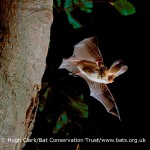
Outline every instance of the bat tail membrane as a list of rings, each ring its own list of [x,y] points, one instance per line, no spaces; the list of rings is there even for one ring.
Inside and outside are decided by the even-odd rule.
[[[79,72],[79,71],[75,63],[76,62],[70,59],[63,59],[62,63],[59,68],[60,69],[66,69],[73,74],[75,74]]]

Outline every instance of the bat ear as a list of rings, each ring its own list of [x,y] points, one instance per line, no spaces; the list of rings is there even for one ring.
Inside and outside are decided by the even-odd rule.
[[[122,74],[126,72],[128,68],[127,66],[123,65],[123,61],[120,59],[116,61],[115,61],[110,68],[109,71],[110,74],[114,74],[115,76],[116,77],[117,77]]]
[[[120,72],[121,67],[122,69],[123,62],[120,58],[119,60],[116,60],[111,66],[109,70],[109,74],[110,73],[116,74],[119,70]]]
[[[123,67],[114,75],[117,77],[124,73],[128,70],[128,67],[124,65],[125,66],[121,66]]]

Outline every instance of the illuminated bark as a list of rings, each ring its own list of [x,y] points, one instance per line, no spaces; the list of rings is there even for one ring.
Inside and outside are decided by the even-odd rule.
[[[38,100],[37,91],[40,89],[41,81],[45,69],[46,63],[46,58],[48,50],[50,39],[50,29],[52,22],[53,18],[52,11],[52,0],[27,0],[29,1],[21,0],[1,0],[0,3],[0,68],[0,149],[5,150],[12,150],[21,149],[26,144],[21,141],[25,138],[30,137],[34,124],[35,117],[38,104]],[[13,140],[16,139],[22,140],[16,143]]]

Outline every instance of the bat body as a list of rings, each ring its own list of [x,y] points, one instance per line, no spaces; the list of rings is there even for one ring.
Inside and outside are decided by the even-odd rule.
[[[120,60],[115,61],[111,66],[109,69],[103,64],[103,58],[101,53],[99,49],[97,40],[95,37],[91,37],[85,39],[74,46],[74,50],[73,54],[70,58],[64,59],[63,59],[62,63],[59,68],[60,69],[64,68],[66,69],[74,75],[76,75],[82,77],[87,83],[90,89],[90,95],[102,103],[108,112],[120,118],[119,112],[117,106],[113,97],[111,93],[106,84],[112,83],[116,77],[124,73],[128,68],[128,67],[122,64],[124,63]]]

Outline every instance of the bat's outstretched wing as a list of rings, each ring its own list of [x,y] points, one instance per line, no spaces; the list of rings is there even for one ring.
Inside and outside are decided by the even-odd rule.
[[[71,55],[70,59],[81,60],[83,60],[93,62],[95,63],[96,61],[101,62],[103,61],[102,54],[101,54],[99,49],[98,44],[96,37],[89,37],[91,38],[87,38],[80,42],[74,46],[74,52],[72,56]]]
[[[110,91],[107,86],[108,85],[106,85],[102,83],[98,83],[90,80],[84,75],[80,73],[77,73],[77,75],[83,78],[87,83],[90,89],[90,96],[94,97],[96,99],[102,103],[106,109],[107,111],[108,112],[116,116],[120,119],[119,111],[113,96],[112,95]]]
[[[79,68],[78,70],[76,63],[75,65],[75,61],[69,58],[67,59],[63,59],[62,63],[59,68],[60,69],[66,69],[73,74],[79,73]]]
[[[79,69],[77,68],[76,61],[81,61],[79,60],[92,62],[94,63],[98,62],[100,64],[103,60],[102,56],[98,47],[98,43],[96,37],[89,37],[91,38],[87,38],[80,42],[74,46],[74,50],[73,54],[70,58],[66,59],[63,59],[63,61],[59,68],[60,69],[64,68],[66,69],[73,74],[75,74],[79,72]]]

